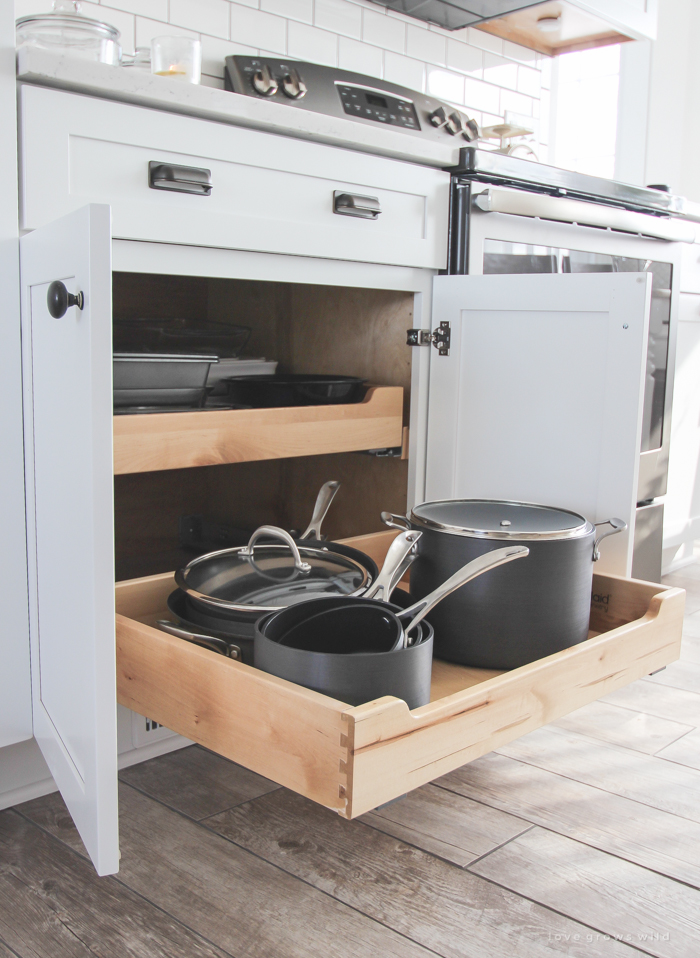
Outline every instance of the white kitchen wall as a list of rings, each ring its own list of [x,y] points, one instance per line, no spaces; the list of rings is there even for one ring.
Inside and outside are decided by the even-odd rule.
[[[618,121],[618,94],[621,45],[610,45],[598,48],[569,53],[558,57],[554,69],[555,99],[553,117],[554,136],[549,158],[555,165],[580,172],[610,178],[615,175],[616,144]]]
[[[545,60],[532,51],[471,28],[449,33],[364,0],[128,0],[111,0],[107,3],[82,3],[83,15],[104,20],[121,29],[124,52],[133,52],[133,47],[147,45],[157,35],[186,35],[202,39],[204,84],[223,86],[223,57],[233,54],[282,55],[341,67],[430,93],[459,106],[485,126],[501,121],[506,112],[539,131],[541,99],[548,100],[549,74]],[[51,9],[51,0],[16,0],[16,17]],[[543,122],[539,142],[546,144],[547,124]]]

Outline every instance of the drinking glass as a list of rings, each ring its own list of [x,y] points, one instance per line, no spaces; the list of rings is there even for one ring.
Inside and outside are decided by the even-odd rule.
[[[154,38],[151,42],[151,72],[160,76],[165,76],[184,80],[193,83],[200,83],[201,75],[201,45],[200,41],[185,37],[176,37],[162,36]]]

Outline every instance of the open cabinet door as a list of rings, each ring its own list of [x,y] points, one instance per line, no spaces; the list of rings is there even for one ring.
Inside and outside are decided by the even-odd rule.
[[[431,350],[428,437],[426,472],[426,499],[479,498],[527,501],[570,509],[597,523],[616,516],[628,522],[628,532],[605,539],[596,571],[630,576],[640,450],[651,284],[649,274],[580,274],[439,276],[434,281],[433,324],[449,323],[451,340],[448,356]]]
[[[21,238],[22,322],[29,562],[31,656],[34,734],[96,868],[101,876],[118,871],[118,835],[113,523],[111,259],[110,207],[92,204]],[[82,307],[71,305],[57,318],[50,314],[47,299],[50,283],[61,280],[67,293],[83,296]]]

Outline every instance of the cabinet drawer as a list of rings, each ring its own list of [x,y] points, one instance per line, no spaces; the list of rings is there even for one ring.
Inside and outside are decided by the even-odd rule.
[[[700,293],[700,244],[682,244],[681,251],[681,259],[680,290],[684,292]]]
[[[167,574],[117,584],[117,684],[120,703],[241,764],[351,819],[391,800],[679,658],[685,592],[613,576],[595,576],[591,621],[592,637],[578,645],[512,671],[499,673],[434,662],[432,703],[412,711],[400,700],[389,696],[355,708],[160,632],[152,624],[164,615],[166,597],[174,587],[173,575]],[[346,541],[381,560],[395,533],[384,532]]]
[[[250,250],[441,269],[446,263],[449,174],[402,162],[199,119],[37,87],[21,87],[21,219],[23,229],[34,229],[90,202],[111,204],[114,238]],[[211,196],[149,187],[149,162],[211,171]],[[334,212],[334,194],[338,192],[377,198],[381,211],[375,220]]]

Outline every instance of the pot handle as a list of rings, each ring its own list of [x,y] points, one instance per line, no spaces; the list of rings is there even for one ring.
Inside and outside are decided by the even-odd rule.
[[[168,620],[158,620],[156,624],[163,631],[174,636],[188,641],[236,660],[242,660],[241,651],[240,647],[226,642],[218,637],[192,633],[176,625]]]
[[[610,529],[598,535],[594,543],[592,558],[594,562],[599,560],[600,556],[599,546],[601,541],[608,536],[627,530],[627,523],[622,519],[614,517],[599,523],[595,523],[596,529],[600,526],[609,525]]]
[[[529,555],[529,548],[522,546],[511,546],[490,551],[470,561],[429,594],[397,614],[404,628],[405,636],[444,598],[471,580],[499,566]]]
[[[254,552],[254,546],[257,540],[263,536],[267,536],[279,539],[290,547],[294,560],[294,567],[297,572],[306,573],[311,572],[311,565],[303,561],[296,543],[292,537],[286,530],[270,525],[264,525],[255,530],[250,539],[247,546],[239,551],[240,556],[253,560]]]
[[[397,529],[403,532],[410,531],[411,525],[408,519],[404,516],[397,515],[389,512],[383,511],[381,514],[381,519],[384,524],[391,528]]]
[[[321,536],[321,525],[340,486],[340,481],[327,481],[319,490],[310,522],[299,538],[302,540],[309,538],[320,540]]]
[[[392,591],[403,576],[415,557],[415,546],[423,533],[416,531],[409,531],[402,533],[394,539],[390,546],[381,570],[376,580],[364,594],[365,599],[375,598],[388,602]]]

